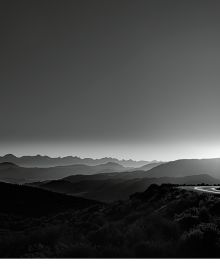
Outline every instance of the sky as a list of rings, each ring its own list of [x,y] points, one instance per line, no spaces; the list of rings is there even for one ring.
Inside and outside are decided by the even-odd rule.
[[[0,10],[0,154],[13,153],[17,155],[42,154],[53,156],[75,155],[83,157],[91,156],[97,158],[105,156],[151,160],[171,160],[179,158],[197,158],[220,157],[220,107],[220,19],[219,15],[220,5],[217,1],[209,1],[125,0],[87,0],[61,1],[36,0],[29,1],[2,0]]]

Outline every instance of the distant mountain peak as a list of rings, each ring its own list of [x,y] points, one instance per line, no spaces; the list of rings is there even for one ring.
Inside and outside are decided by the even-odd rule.
[[[11,154],[7,154],[2,157],[4,158],[9,158],[16,159],[17,157],[15,155]]]

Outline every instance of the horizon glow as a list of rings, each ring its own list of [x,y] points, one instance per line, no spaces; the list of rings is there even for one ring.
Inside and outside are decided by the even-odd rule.
[[[151,161],[155,160],[160,161],[171,161],[181,159],[189,159],[196,158],[200,159],[207,158],[216,158],[220,157],[220,147],[218,144],[209,146],[205,145],[185,146],[183,144],[162,146],[157,145],[153,146],[135,145],[127,144],[115,145],[105,144],[100,145],[72,144],[68,143],[62,144],[55,143],[37,144],[20,144],[22,143],[14,145],[6,145],[8,146],[1,145],[0,150],[0,155],[13,154],[16,156],[32,155],[44,155],[54,157],[77,156],[83,158],[88,158],[88,157],[96,159],[106,157],[129,160],[130,159],[137,161],[143,160],[146,161]]]

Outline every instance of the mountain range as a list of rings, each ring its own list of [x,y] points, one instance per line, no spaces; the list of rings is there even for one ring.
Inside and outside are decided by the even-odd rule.
[[[73,175],[81,174],[82,175],[88,175],[102,173],[106,173],[125,172],[129,178],[129,172],[134,171],[138,172],[143,171],[143,172],[149,170],[154,167],[159,165],[159,163],[154,163],[146,164],[142,167],[138,168],[133,168],[125,167],[119,163],[113,162],[108,162],[103,164],[93,165],[78,164],[58,166],[46,167],[28,167],[20,166],[14,163],[10,162],[2,162],[0,165],[0,181],[12,183],[19,183],[21,184],[30,182],[50,180],[54,180]]]
[[[99,173],[105,173],[120,172],[125,171],[130,169],[116,163],[109,162],[105,164],[95,165],[97,166],[79,165],[60,166],[44,168],[28,167],[22,167],[10,162],[4,162],[0,164],[0,181],[12,183],[17,183],[21,184],[31,182],[37,181],[54,180],[62,178],[67,176],[79,174],[87,175]]]
[[[132,168],[126,167],[116,162],[108,162],[103,164],[93,165],[78,164],[48,167],[27,167],[19,166],[12,162],[4,162],[0,163],[0,181],[19,184],[27,184],[30,186],[45,189],[56,192],[68,194],[101,201],[112,201],[122,199],[126,199],[133,193],[146,190],[152,184],[161,184],[165,183],[178,184],[220,184],[220,159],[184,159],[163,163],[155,162],[144,165],[138,168]],[[35,157],[33,161],[30,165],[34,165]],[[8,157],[11,158],[10,154]]]
[[[146,165],[150,163],[156,164],[162,162],[154,161],[135,161],[130,159],[128,160],[123,160],[125,159],[120,160],[115,158],[107,157],[102,158],[98,159],[86,158],[82,158],[75,156],[58,157],[54,158],[47,156],[38,155],[34,156],[28,156],[16,157],[16,156],[12,154],[8,154],[0,157],[0,163],[5,162],[9,162],[14,163],[20,166],[27,167],[46,167],[61,166],[81,164],[95,166],[93,165],[105,164],[109,162],[117,163],[125,167],[129,167],[138,168],[144,165]]]

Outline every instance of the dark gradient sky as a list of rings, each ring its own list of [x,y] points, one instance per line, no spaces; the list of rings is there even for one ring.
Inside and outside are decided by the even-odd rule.
[[[82,156],[112,156],[139,159],[165,159],[204,157],[220,157],[220,151],[220,78],[220,1],[168,1],[164,0],[142,1],[100,0],[61,1],[34,0],[22,1],[1,1],[0,12],[0,34],[1,38],[0,49],[0,154],[11,152],[18,154],[34,154],[39,153],[53,155],[75,154]]]

